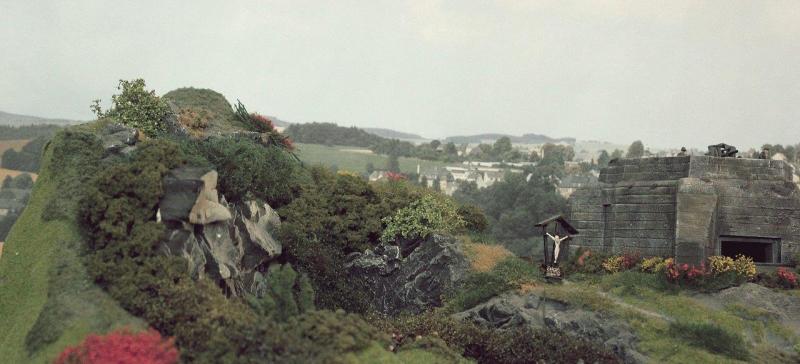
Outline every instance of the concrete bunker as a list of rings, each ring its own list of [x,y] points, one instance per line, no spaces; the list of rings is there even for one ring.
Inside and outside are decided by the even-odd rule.
[[[759,264],[786,264],[800,247],[800,190],[792,179],[792,168],[786,161],[709,156],[678,156],[667,157],[614,160],[601,171],[598,182],[576,190],[569,198],[570,208],[569,219],[581,232],[570,245],[610,253],[637,251],[644,255],[675,257],[679,262],[699,263],[711,255],[749,255]]]

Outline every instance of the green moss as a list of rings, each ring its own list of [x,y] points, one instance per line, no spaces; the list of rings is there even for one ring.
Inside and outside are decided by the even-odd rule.
[[[674,322],[670,324],[668,332],[671,336],[679,338],[689,345],[705,349],[711,352],[721,354],[737,360],[747,360],[750,356],[743,337],[739,334],[716,325],[703,322]]]
[[[181,88],[168,92],[161,97],[165,100],[172,103],[179,108],[184,109],[190,109],[196,111],[205,111],[209,112],[210,118],[208,130],[211,132],[227,132],[244,129],[244,126],[235,118],[231,105],[223,95],[213,90],[189,87],[187,88]]]
[[[64,155],[54,155],[54,151],[63,149],[72,139],[67,132],[60,132],[45,151],[41,173],[34,188],[28,205],[9,234],[0,263],[0,328],[0,358],[9,363],[36,362],[42,363],[51,361],[65,346],[77,344],[89,333],[106,332],[118,326],[127,325],[140,328],[141,323],[121,309],[118,304],[94,284],[87,276],[73,243],[81,240],[73,215],[47,221],[41,218],[52,200],[71,193],[75,180],[63,177],[69,172],[63,162],[83,162],[81,155],[70,155],[75,160],[63,159]],[[56,306],[61,306],[66,315],[54,315],[49,309]],[[29,335],[28,346],[32,352],[30,356],[26,347],[26,339]],[[39,334],[44,340],[34,340]]]

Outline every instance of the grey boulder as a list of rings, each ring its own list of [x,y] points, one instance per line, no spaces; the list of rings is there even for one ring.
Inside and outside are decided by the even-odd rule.
[[[193,277],[206,277],[215,281],[231,295],[241,295],[251,293],[263,284],[263,276],[258,272],[265,271],[270,262],[282,253],[282,245],[272,236],[281,223],[277,213],[267,204],[254,201],[233,205],[220,198],[216,190],[217,172],[200,168],[181,168],[170,172],[164,179],[165,194],[159,205],[158,218],[167,228],[167,237],[160,247],[165,254],[184,258]]]
[[[506,293],[470,309],[453,315],[455,319],[470,321],[477,324],[500,329],[508,329],[518,327],[527,326],[533,329],[546,329],[557,330],[592,341],[605,347],[613,352],[626,363],[639,363],[646,362],[647,358],[635,350],[636,337],[626,323],[597,313],[573,307],[566,303],[556,300],[546,298],[534,293]]]
[[[417,313],[442,304],[441,297],[465,278],[469,269],[469,263],[458,241],[451,236],[433,235],[420,243],[407,257],[402,257],[399,246],[383,245],[364,252],[351,254],[347,266],[355,284],[359,284],[369,292],[372,307],[384,315],[395,315],[402,312]]]

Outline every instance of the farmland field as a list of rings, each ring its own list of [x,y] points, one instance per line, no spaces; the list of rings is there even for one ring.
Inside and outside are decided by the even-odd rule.
[[[388,161],[388,157],[384,155],[380,155],[372,153],[368,150],[350,146],[328,146],[316,144],[303,144],[297,143],[297,156],[305,163],[311,165],[316,164],[320,164],[333,167],[334,166],[341,170],[359,173],[366,173],[366,165],[371,162],[376,169],[385,169]],[[437,167],[441,168],[447,165],[443,162],[423,160],[416,158],[407,158],[399,157],[400,168],[403,173],[415,173],[418,163],[423,172],[431,170]]]

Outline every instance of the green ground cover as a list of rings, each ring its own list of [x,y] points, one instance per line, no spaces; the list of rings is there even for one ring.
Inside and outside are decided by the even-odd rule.
[[[56,219],[45,221],[42,217],[42,212],[51,207],[51,200],[64,193],[70,181],[54,177],[53,171],[64,166],[52,164],[52,145],[45,153],[42,172],[35,186],[29,203],[9,234],[0,263],[0,351],[1,363],[49,363],[64,347],[78,343],[89,333],[103,333],[122,326],[137,328],[142,327],[141,321],[131,316],[89,279],[79,256],[81,242],[77,227],[72,219]]]

